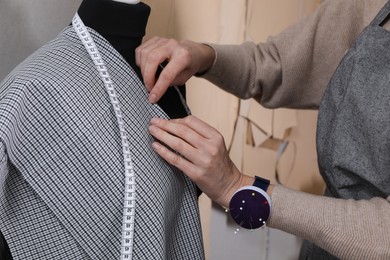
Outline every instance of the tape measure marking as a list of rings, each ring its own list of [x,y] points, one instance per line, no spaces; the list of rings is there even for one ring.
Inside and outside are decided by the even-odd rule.
[[[76,12],[72,23],[75,30],[85,47],[93,61],[105,86],[116,116],[122,142],[122,146],[125,170],[125,180],[124,203],[121,240],[121,259],[131,260],[132,256],[134,236],[135,210],[136,195],[135,174],[130,151],[130,147],[127,136],[128,136],[124,126],[123,117],[120,104],[113,83],[102,58],[96,46],[96,45],[88,31],[78,14]]]

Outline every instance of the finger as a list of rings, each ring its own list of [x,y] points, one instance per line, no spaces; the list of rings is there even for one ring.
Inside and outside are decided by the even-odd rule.
[[[220,146],[213,141],[215,140],[207,140],[194,131],[190,128],[185,125],[178,123],[173,123],[168,120],[159,119],[151,120],[157,122],[155,126],[152,121],[149,128],[150,133],[155,137],[173,149],[181,154],[190,161],[201,169],[205,167],[209,167],[216,155],[218,155],[218,151]]]
[[[152,147],[157,154],[158,154],[165,160],[170,164],[176,167],[189,177],[190,179],[194,180],[196,177],[196,172],[197,166],[192,163],[184,158],[178,154],[173,152],[161,144],[157,142],[153,142],[155,143],[152,143]]]
[[[163,44],[164,40],[157,40],[145,46],[139,51],[140,61],[140,66],[141,72],[145,86],[149,92],[152,90],[155,84],[156,80],[157,69],[163,61],[169,58],[169,53],[164,46],[160,46]]]
[[[156,76],[159,65],[163,60],[163,58],[159,59],[154,58],[152,61],[152,59],[148,59],[150,60],[146,62],[142,66],[141,72],[146,89],[150,92],[152,91],[156,82]]]
[[[184,124],[183,124],[178,120],[168,120],[157,118],[153,118],[151,121],[152,130],[156,131],[156,132],[160,130],[167,133],[171,135],[179,138],[188,144],[195,148],[200,148],[201,144],[205,142],[204,138],[195,131]],[[181,153],[185,152],[186,147],[173,147],[171,146],[176,144],[172,143],[166,143],[167,140],[164,141],[156,136],[155,137],[167,144],[171,147],[177,151]],[[189,157],[189,153],[184,156]],[[159,134],[161,133],[156,133]]]
[[[187,79],[193,75],[182,75],[180,82],[178,76],[182,74],[190,64],[190,53],[187,49],[183,48],[178,48],[178,44],[176,40],[166,39],[162,42],[158,42],[159,47],[152,50],[150,50],[148,60],[144,67],[144,71],[145,75],[150,75],[151,71],[155,70],[156,61],[160,63],[166,62],[166,64],[163,68],[158,78],[154,83],[155,83],[151,88],[149,99],[150,102],[153,103],[157,102],[163,95],[169,87],[176,84],[180,85],[184,84]],[[149,84],[148,79],[144,77],[145,84]],[[148,69],[148,64],[150,67],[150,71]]]
[[[176,81],[177,77],[185,68],[186,67],[181,66],[181,62],[176,62],[176,60],[172,59],[167,64],[162,70],[156,82],[150,92],[150,96],[149,100],[152,104],[159,100],[170,86],[178,84],[178,85],[182,85],[184,82],[180,83]]]
[[[191,55],[190,51],[186,48],[182,47],[183,48],[178,48],[177,42],[173,41],[172,42],[168,42],[166,48],[166,52],[171,53],[171,57],[166,57],[167,64],[165,64],[164,68],[161,73],[155,87],[158,89],[160,85],[163,88],[174,84],[180,85],[184,84],[187,79],[192,75],[185,75],[186,79],[181,82],[176,81],[179,75],[186,71],[189,67],[191,63]],[[191,73],[187,71],[187,74]]]
[[[165,130],[154,125],[151,125],[149,128],[150,133],[157,139],[179,153],[193,163],[197,165],[201,164],[204,160],[204,156],[202,152],[191,145],[188,141],[170,133]],[[190,136],[193,137],[195,136]]]
[[[173,123],[176,123],[183,124],[187,126],[200,135],[207,139],[212,139],[220,135],[219,131],[214,128],[205,122],[196,117],[192,115],[188,116],[184,118],[176,119],[169,120]]]
[[[145,64],[147,63],[148,56],[151,50],[156,49],[154,48],[158,47],[158,42],[161,40],[157,37],[155,37],[151,39],[142,44],[137,48],[136,49],[135,54],[136,52],[136,62],[139,67],[141,70],[141,72],[143,72]]]
[[[157,45],[155,44],[162,39],[158,37],[154,37],[152,38],[147,40],[137,47],[135,51],[136,57],[136,62],[137,66],[141,67],[141,62],[144,60],[142,59],[146,56],[144,54],[148,52],[146,51],[152,47],[150,46]]]
[[[156,79],[157,70],[159,66],[164,60],[169,59],[170,55],[169,50],[167,47],[170,41],[167,39],[158,37],[154,37],[143,44],[136,49],[136,59],[138,59],[138,63],[140,68],[144,83],[149,92],[154,86]]]

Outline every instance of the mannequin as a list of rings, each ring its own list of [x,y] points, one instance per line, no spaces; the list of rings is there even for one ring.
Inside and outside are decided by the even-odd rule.
[[[99,32],[123,57],[134,70],[142,82],[142,77],[139,69],[135,62],[135,50],[141,43],[146,30],[147,22],[150,12],[150,7],[140,1],[132,0],[84,0],[81,4],[78,13],[85,25]],[[170,118],[180,118],[189,115],[182,103],[179,95],[174,88],[170,88],[157,104],[167,113]],[[185,96],[185,86],[180,86],[179,89],[182,96]]]
[[[113,1],[125,3],[130,4],[136,4],[140,3],[140,1],[134,0],[111,0]]]
[[[0,128],[0,207],[0,259],[12,260],[11,252],[15,259],[29,258],[33,255],[41,259],[117,259],[120,253],[123,209],[124,162],[122,142],[117,120],[109,100],[106,87],[97,69],[72,23],[49,42],[40,48],[10,73],[0,84],[0,121],[4,127]],[[141,43],[150,11],[150,7],[141,2],[108,0],[84,0],[77,11],[101,55],[109,73],[120,101],[128,140],[131,145],[132,159],[136,176],[137,196],[133,256],[137,259],[189,259],[204,260],[196,186],[176,168],[169,165],[152,150],[150,144],[154,140],[147,131],[152,116],[165,118],[179,116],[182,103],[177,95],[168,96],[167,106],[150,104],[147,100],[147,93],[135,63],[134,50]]]

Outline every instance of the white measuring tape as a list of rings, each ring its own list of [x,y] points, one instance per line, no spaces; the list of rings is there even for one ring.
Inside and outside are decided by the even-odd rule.
[[[90,34],[77,13],[76,13],[73,19],[72,23],[75,30],[87,50],[95,65],[105,86],[111,101],[116,116],[122,142],[125,171],[125,180],[124,203],[121,244],[121,259],[131,260],[132,258],[134,235],[135,205],[135,175],[132,160],[131,161],[130,147],[125,129],[121,108],[114,86],[103,60]]]

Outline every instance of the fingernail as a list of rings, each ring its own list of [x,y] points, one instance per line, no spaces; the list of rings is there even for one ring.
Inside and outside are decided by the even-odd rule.
[[[153,142],[152,144],[152,148],[155,150],[158,150],[160,147],[158,143],[157,142]]]
[[[148,128],[149,131],[152,135],[156,133],[157,130],[156,126],[152,125],[151,124]]]
[[[150,94],[149,97],[149,102],[152,103],[156,103],[157,99],[157,96],[154,94]]]
[[[158,122],[158,118],[153,118],[149,121],[153,124],[154,124]]]

